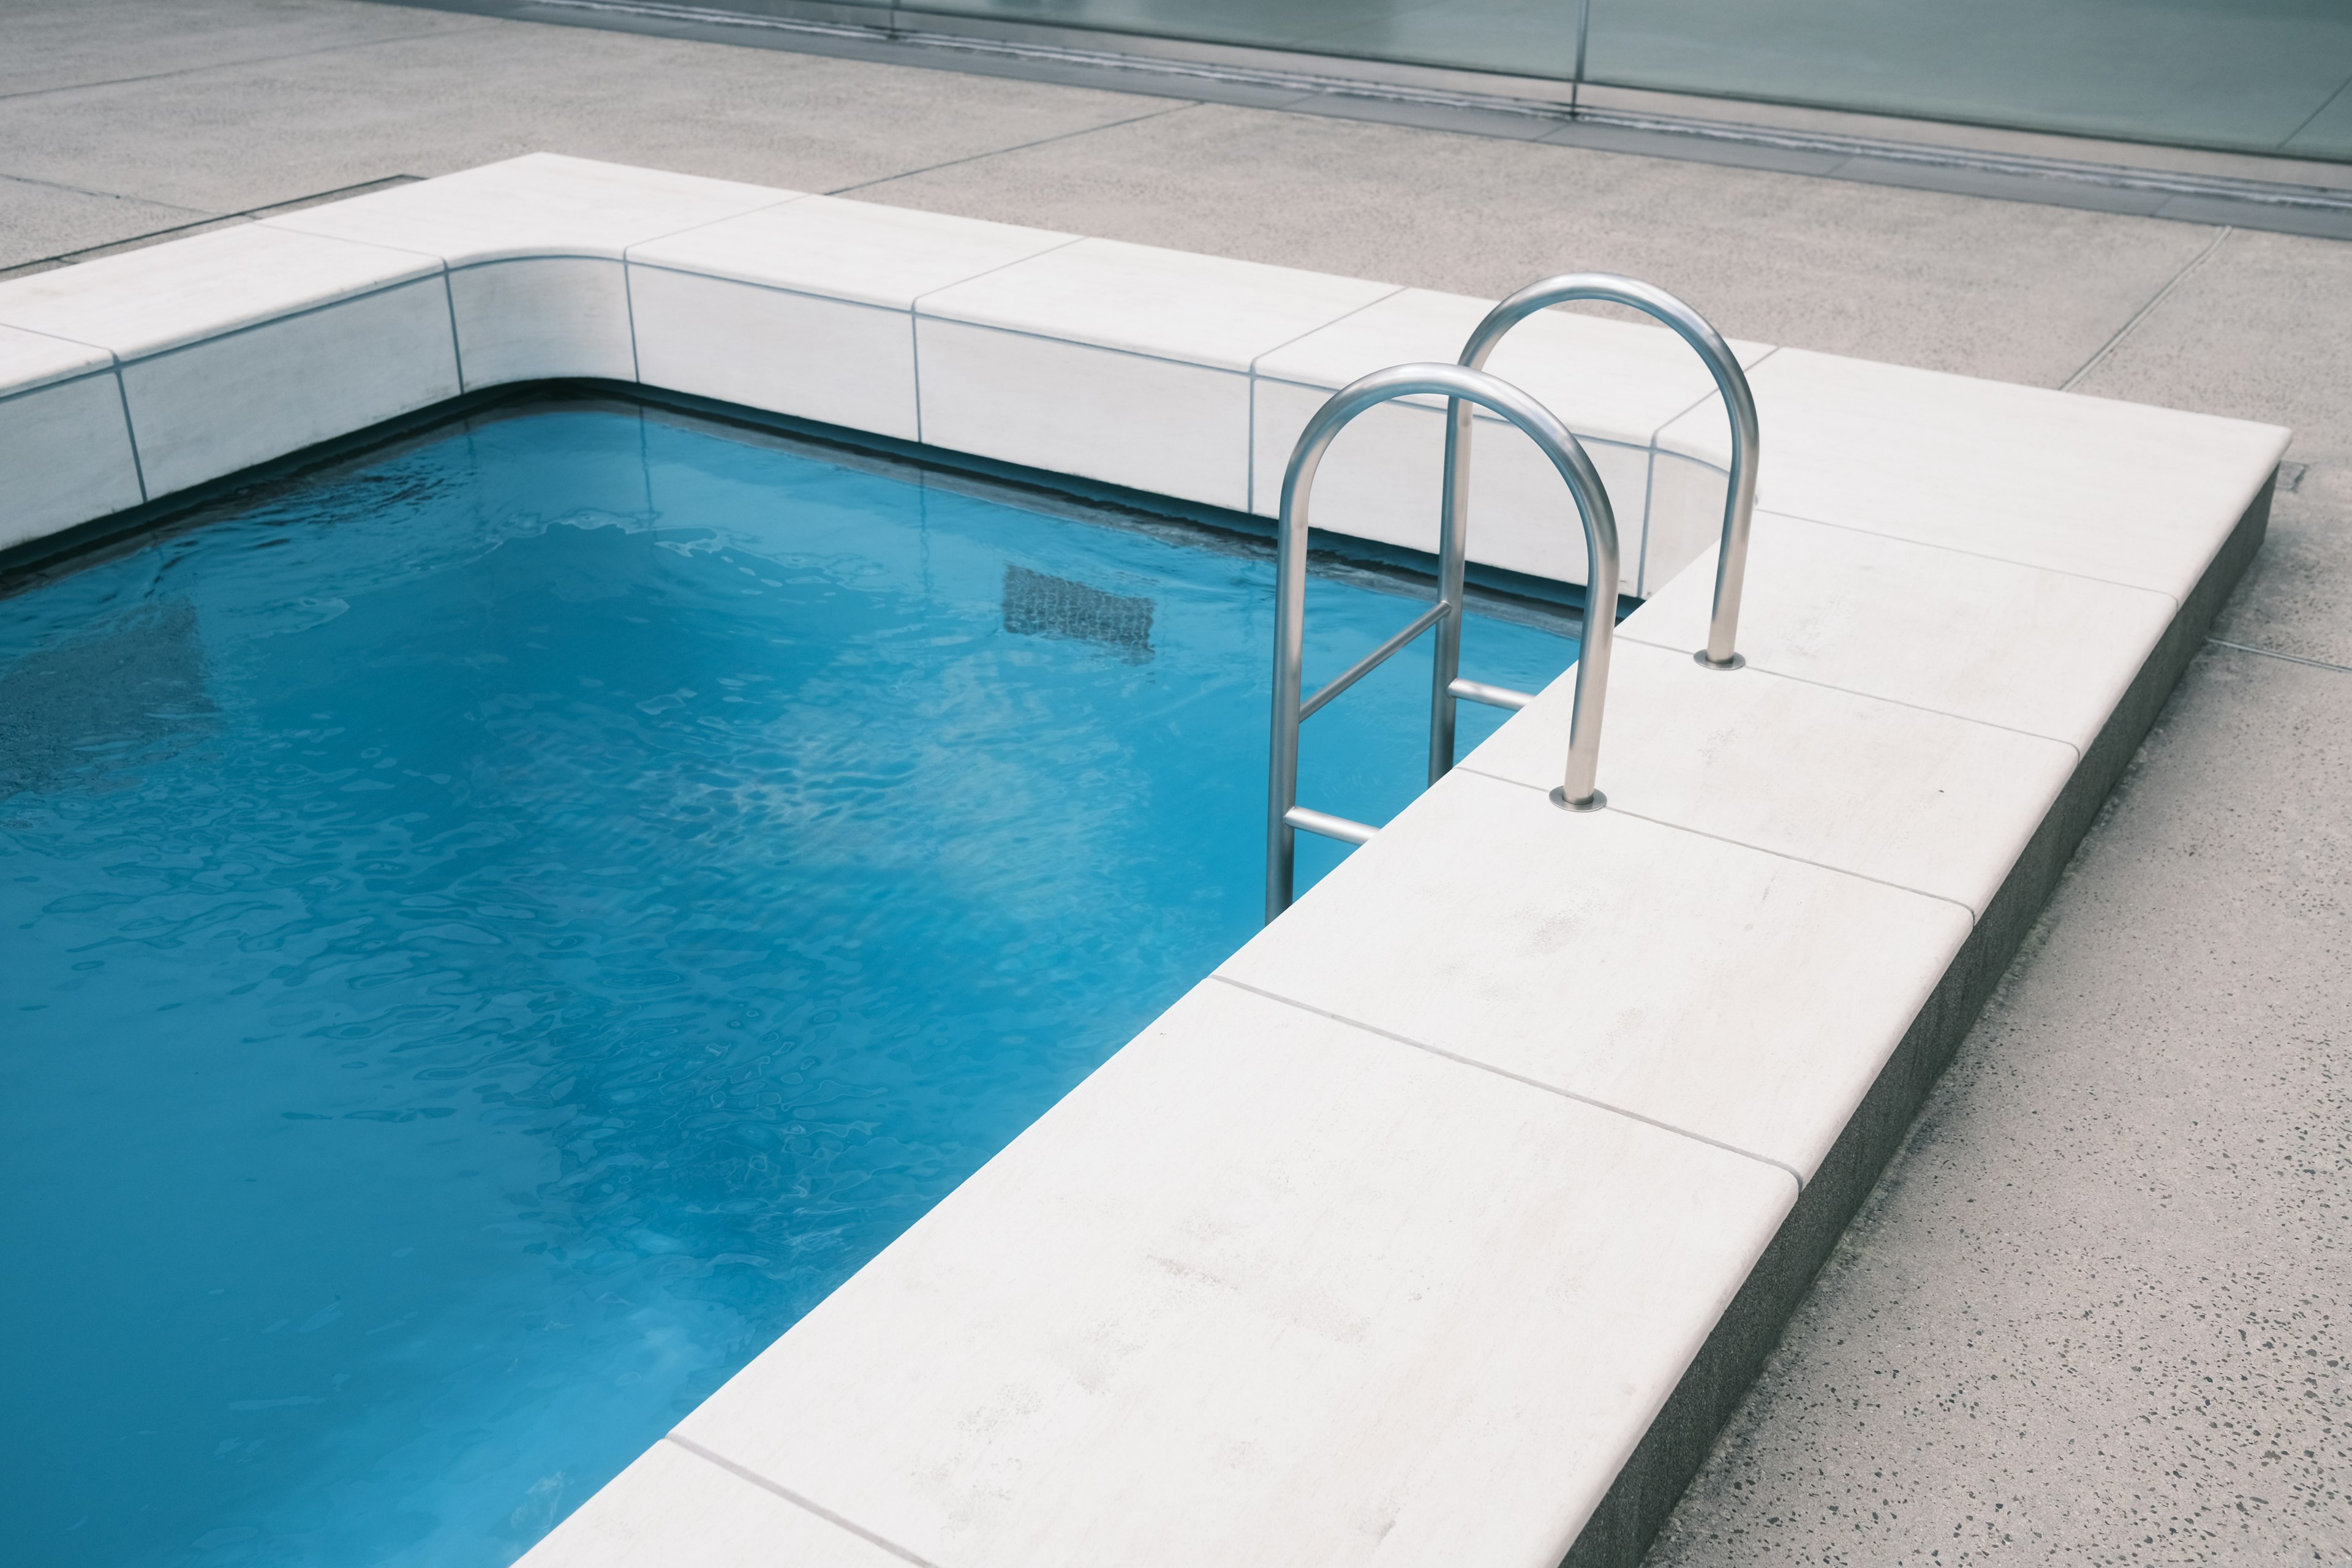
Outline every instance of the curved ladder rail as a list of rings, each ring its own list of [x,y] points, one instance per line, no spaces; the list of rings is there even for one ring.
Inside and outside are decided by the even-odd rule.
[[[1731,670],[1743,663],[1734,647],[1754,503],[1759,433],[1755,405],[1745,374],[1727,342],[1703,317],[1677,298],[1639,280],[1607,273],[1558,275],[1528,286],[1496,306],[1474,331],[1460,357],[1461,365],[1480,372],[1502,337],[1527,317],[1552,305],[1579,300],[1606,301],[1640,310],[1675,331],[1706,363],[1723,398],[1731,426],[1731,467],[1707,643],[1696,661],[1710,668]],[[1448,406],[1440,536],[1440,598],[1460,602],[1466,554],[1458,542],[1467,527],[1472,414],[1466,400],[1454,399]],[[1433,784],[1454,765],[1455,700],[1465,698],[1507,707],[1525,706],[1528,696],[1459,679],[1460,628],[1458,617],[1440,626],[1433,663],[1430,781]],[[1588,593],[1588,605],[1614,604]]]
[[[1420,363],[1397,366],[1362,377],[1332,395],[1307,424],[1294,449],[1283,480],[1278,528],[1277,594],[1269,789],[1266,918],[1270,922],[1294,898],[1296,831],[1302,829],[1357,845],[1370,840],[1375,827],[1296,804],[1300,724],[1431,626],[1456,629],[1453,647],[1458,654],[1467,517],[1445,534],[1440,578],[1452,584],[1425,613],[1307,700],[1301,700],[1308,501],[1317,469],[1332,441],[1352,419],[1380,404],[1416,395],[1442,395],[1458,406],[1473,404],[1490,409],[1524,431],[1558,469],[1576,503],[1591,561],[1589,602],[1613,608],[1619,585],[1619,548],[1613,513],[1597,472],[1577,437],[1544,406],[1522,391],[1483,371],[1453,364]],[[1562,786],[1551,793],[1554,803],[1574,811],[1598,810],[1606,801],[1594,784],[1613,633],[1613,616],[1588,616],[1577,668],[1570,742]],[[1517,708],[1530,700],[1522,694],[1457,681],[1461,694]]]

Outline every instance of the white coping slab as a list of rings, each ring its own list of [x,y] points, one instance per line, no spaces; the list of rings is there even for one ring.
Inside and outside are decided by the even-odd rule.
[[[1553,312],[1526,324],[1496,359],[1591,436],[1646,604],[1623,623],[1600,768],[1611,808],[1577,816],[1549,806],[1570,696],[1558,683],[531,1552],[534,1565],[741,1561],[1557,1563],[1856,1112],[1986,911],[2276,464],[2284,430],[1748,344],[1765,443],[1738,672],[1698,670],[1722,493],[1722,415],[1689,353],[1666,332]],[[1235,509],[1265,510],[1267,468],[1321,392],[1387,354],[1449,358],[1480,300],[575,160],[536,157],[0,284],[0,545],[38,538],[507,377],[591,374],[708,395]],[[1435,412],[1403,406],[1343,438],[1318,520],[1410,544],[1434,494]],[[1482,422],[1473,558],[1572,578],[1583,563],[1564,496]]]
[[[547,153],[532,153],[477,168],[265,219],[268,226],[426,254],[455,267],[498,261],[572,257],[620,261],[629,247],[801,196],[803,193]]]
[[[800,193],[539,153],[263,220],[268,226],[433,256],[448,270],[449,305],[465,387],[471,390],[525,380],[579,376],[635,381],[639,375],[624,256],[631,246],[800,197]]]
[[[1794,517],[1864,529],[2011,561],[2154,589],[2180,601],[2201,574],[2218,545],[2210,521],[2257,488],[2283,453],[2285,432],[2269,426],[1791,349],[1771,355],[1751,376],[1770,470],[1770,508]],[[1694,411],[1664,431],[1659,448],[1719,465],[1728,461],[1723,424]]]
[[[219,339],[249,328],[440,274],[439,262],[426,256],[248,224],[0,282],[0,323],[107,351],[125,362]]]
[[[144,499],[112,354],[105,350],[21,330],[0,327],[0,385],[11,389],[0,395],[0,473],[7,476],[5,510],[0,510],[0,548],[28,541],[82,520],[136,506]]]
[[[1796,1196],[1786,1172],[1212,981],[1203,984],[1039,1121],[681,1425],[678,1436],[929,1562],[966,1564],[1556,1563]]]
[[[1539,399],[1584,439],[1609,492],[1624,546],[1623,579],[1638,592],[1646,555],[1661,584],[1719,534],[1724,476],[1678,503],[1700,514],[1696,527],[1679,527],[1654,551],[1644,552],[1652,447],[1659,432],[1688,412],[1710,410],[1722,421],[1721,401],[1703,363],[1666,329],[1551,309],[1521,321],[1497,346],[1487,368]],[[1453,363],[1493,301],[1407,288],[1259,358],[1254,414],[1252,510],[1276,516],[1282,474],[1297,437],[1329,393],[1372,371],[1408,362]],[[1442,477],[1442,401],[1418,397],[1367,415],[1339,438],[1318,476],[1318,515],[1344,531],[1433,553]],[[1525,435],[1481,409],[1475,437],[1471,518],[1482,562],[1581,584],[1588,575],[1581,534],[1559,479]],[[1733,342],[1741,363],[1751,366],[1773,351],[1769,344]]]
[[[1810,1178],[1970,931],[1970,912],[1960,904],[1615,810],[1562,813],[1547,789],[1457,770],[1407,808],[1395,826],[1356,853],[1216,972],[1234,982],[1773,1163],[1802,1180]]]
[[[1946,900],[1979,917],[2073,771],[2079,752],[2063,742],[1784,676],[1754,662],[1738,672],[1710,671],[1682,652],[1621,638],[1612,662],[1605,742],[1612,809]],[[1461,762],[1460,768],[1547,790],[1559,783],[1573,708],[1573,688],[1557,682]],[[1674,590],[1677,609],[1688,591]]]
[[[37,332],[12,328],[0,328],[0,386],[11,396],[59,382],[112,369],[114,354],[104,349]]]
[[[1076,241],[1077,236],[813,195],[633,247],[628,257],[642,378],[665,387],[912,440],[924,439],[913,310],[924,296]]]
[[[1753,668],[2064,742],[2079,752],[2087,747],[2170,620],[2178,602],[2155,591],[1847,528],[1826,526],[1759,511],[1754,521],[1738,647]],[[1713,585],[1708,562],[1686,571],[1621,625],[1621,637],[1694,653],[1705,644]]]
[[[579,1568],[905,1568],[907,1558],[675,1439],[656,1443],[568,1519],[563,1527],[562,1562]]]
[[[1250,507],[1251,370],[1258,357],[1396,290],[1392,286],[1100,239],[1084,239],[926,296],[917,307],[927,439],[953,448],[1245,511]]]

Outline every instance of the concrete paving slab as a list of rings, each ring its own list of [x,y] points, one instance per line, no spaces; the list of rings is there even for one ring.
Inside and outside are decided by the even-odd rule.
[[[2082,363],[2213,237],[2192,226],[1378,124],[1209,105],[869,187],[869,198],[1497,298],[1549,271],[1588,268],[1632,273],[1683,295],[1730,334],[2006,380],[2054,384]]]
[[[2292,426],[2296,433],[2285,458],[2306,468],[2276,499],[2269,541],[2214,630],[2218,637],[2341,665],[2352,664],[2352,244],[2273,234],[2234,233],[2077,384],[2078,391],[2249,416]]]
[[[165,6],[145,0],[12,0],[5,10],[9,48],[0,58],[0,99],[104,82],[180,75],[230,65],[309,55],[395,38],[425,37],[479,28],[479,19],[459,15],[318,0],[261,5],[253,0],[176,0]]]
[[[794,188],[828,191],[1179,107],[1166,100],[604,32],[504,22],[475,22],[461,32],[0,101],[0,174],[66,183],[217,211],[243,209],[397,174],[430,175],[540,150]],[[371,16],[407,11],[355,5]]]
[[[0,176],[0,270],[61,254],[105,245],[161,229],[206,220],[211,213],[182,206]]]
[[[2218,648],[2200,656],[2028,945],[1648,1561],[1656,1568],[1719,1563],[2340,1563],[2351,1550],[2352,1256],[2342,1211],[2352,1160],[2352,993],[2342,984],[2342,934],[2352,926],[2352,831],[2342,805],[2352,763],[2352,676]]]

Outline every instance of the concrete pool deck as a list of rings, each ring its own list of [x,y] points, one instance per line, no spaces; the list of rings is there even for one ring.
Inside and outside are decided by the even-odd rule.
[[[2217,630],[2229,644],[2352,666],[2343,608],[2347,263],[2341,246],[2151,223],[1411,132],[735,50],[492,24],[472,37],[353,45],[346,29],[415,26],[415,14],[325,5],[293,9],[311,54],[235,47],[235,27],[158,45],[163,12],[135,12],[165,80],[97,86],[140,71],[98,33],[129,8],[87,8],[19,58],[49,72],[0,109],[19,118],[5,166],[21,261],[151,227],[547,144],[791,184],[812,158],[845,184],[964,157],[867,196],[1486,294],[1560,264],[1644,272],[1694,299],[1732,333],[1917,363],[2267,418],[2299,428],[2270,544]],[[2326,1207],[2343,1158],[2345,676],[2222,646],[2203,653],[2108,817],[2080,856],[2032,956],[2019,966],[1658,1550],[1662,1561],[1883,1560],[1917,1550],[2096,1554],[2179,1529],[2250,1561],[2342,1541],[2344,1457],[2320,1417],[2343,1410],[2345,1259]],[[74,68],[73,47],[106,57],[104,69]],[[271,135],[308,115],[317,134]]]

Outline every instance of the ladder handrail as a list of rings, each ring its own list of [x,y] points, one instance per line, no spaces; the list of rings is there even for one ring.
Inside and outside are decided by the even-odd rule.
[[[1706,365],[1725,403],[1731,427],[1731,467],[1706,647],[1697,662],[1718,670],[1741,667],[1735,647],[1753,510],[1759,436],[1754,398],[1738,359],[1712,324],[1680,299],[1637,279],[1604,273],[1572,273],[1538,279],[1494,307],[1469,337],[1458,363],[1480,372],[1502,337],[1527,317],[1552,305],[1579,300],[1612,302],[1641,310],[1676,331]],[[1448,403],[1440,538],[1441,596],[1459,602],[1465,553],[1451,547],[1468,516],[1470,407],[1457,398]],[[1454,765],[1454,692],[1451,688],[1459,663],[1460,628],[1457,621],[1440,627],[1433,690],[1431,783]]]
[[[1458,653],[1467,512],[1445,531],[1439,596],[1433,607],[1306,702],[1301,700],[1308,503],[1318,464],[1341,429],[1369,409],[1401,397],[1431,395],[1447,397],[1451,407],[1485,406],[1523,430],[1552,463],[1575,501],[1590,559],[1588,612],[1577,668],[1568,755],[1554,803],[1574,811],[1596,810],[1606,803],[1595,782],[1620,574],[1619,545],[1612,510],[1599,475],[1578,438],[1537,399],[1482,370],[1459,364],[1415,363],[1392,367],[1360,378],[1333,395],[1308,422],[1293,450],[1283,480],[1278,524],[1276,606],[1270,754],[1266,918],[1270,921],[1294,900],[1296,832],[1301,828],[1358,844],[1372,837],[1371,826],[1297,805],[1298,731],[1303,720],[1433,624]],[[1525,700],[1523,694],[1457,681],[1458,694],[1509,706]]]

